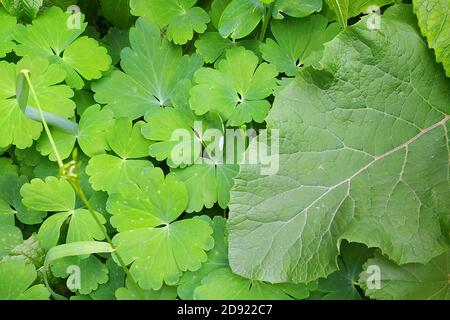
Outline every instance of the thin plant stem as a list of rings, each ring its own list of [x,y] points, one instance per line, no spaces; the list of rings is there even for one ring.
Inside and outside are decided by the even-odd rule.
[[[28,83],[31,93],[36,104],[45,130],[52,148],[54,154],[56,158],[58,165],[60,169],[64,167],[62,160],[55,143],[52,135],[45,119],[43,111],[41,107],[40,103],[30,79],[29,74],[29,70],[25,69],[21,71]]]
[[[102,232],[106,240],[113,250],[112,253],[128,278],[140,299],[144,300],[145,296],[143,291],[139,286],[132,275],[120,254],[116,250],[111,238],[103,225],[98,218],[96,213],[89,202],[81,186],[78,174],[76,172],[76,162],[74,159],[68,166],[64,165],[59,152],[47,123],[40,103],[30,79],[29,71],[25,69],[21,71],[29,85],[30,91],[38,109],[41,119],[43,125],[49,140],[60,170],[60,174],[68,181],[83,203],[91,214],[94,220]]]
[[[273,2],[272,2],[267,10],[266,14],[263,16],[262,23],[262,27],[261,32],[259,37],[259,41],[263,42],[265,39],[265,38],[267,31],[268,26],[271,19],[275,1]]]

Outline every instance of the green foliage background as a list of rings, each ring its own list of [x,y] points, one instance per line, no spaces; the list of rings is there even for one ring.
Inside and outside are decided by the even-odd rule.
[[[1,0],[0,13],[0,299],[91,299],[95,300],[164,299],[450,299],[450,140],[450,34],[450,0],[70,0]],[[275,175],[262,176],[259,165],[222,164],[197,151],[192,154],[202,164],[175,163],[170,155],[177,142],[170,137],[175,129],[185,129],[192,144],[204,135],[194,126],[200,120],[204,129],[234,129],[244,135],[250,130],[280,130],[280,169]],[[73,265],[79,269],[81,278],[78,288],[71,287]],[[45,113],[51,135],[37,112],[40,107]],[[374,283],[373,267],[380,271],[380,283]],[[29,70],[31,86],[23,79],[23,70]],[[202,140],[204,148],[214,142]]]

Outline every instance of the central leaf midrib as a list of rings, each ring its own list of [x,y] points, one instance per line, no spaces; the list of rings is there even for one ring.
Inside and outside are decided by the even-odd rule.
[[[402,144],[381,155],[376,157],[366,165],[357,171],[352,175],[344,180],[339,182],[331,187],[324,187],[329,189],[323,193],[300,212],[301,213],[306,212],[313,206],[327,195],[332,191],[341,186],[352,181],[356,177],[360,174],[368,169],[378,161],[383,159],[408,146],[424,135],[437,128],[442,125],[445,125],[448,120],[450,120],[450,115],[448,115],[440,121],[429,127],[424,129],[415,136],[410,139]],[[289,219],[286,223],[290,222],[293,219]],[[299,186],[303,188],[303,185]],[[296,215],[292,218],[294,218],[298,215]]]

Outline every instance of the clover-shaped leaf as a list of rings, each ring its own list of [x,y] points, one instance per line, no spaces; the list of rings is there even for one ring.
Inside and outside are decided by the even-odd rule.
[[[12,51],[14,44],[12,36],[16,27],[16,18],[13,16],[5,12],[3,8],[0,8],[0,58],[3,58],[8,53]]]
[[[195,41],[196,52],[202,56],[206,63],[214,63],[214,65],[224,57],[227,50],[235,47],[240,46],[258,53],[258,48],[260,45],[260,41],[253,39],[245,39],[234,41],[228,38],[224,38],[217,32],[205,32],[204,34],[200,35],[198,40]]]
[[[81,294],[89,294],[98,289],[99,285],[107,283],[109,278],[108,276],[109,272],[107,266],[94,255],[90,255],[89,257],[82,258],[75,256],[59,259],[52,263],[51,268],[53,275],[60,278],[66,278],[71,274],[67,272],[69,271],[71,266],[78,266],[80,273],[80,288],[68,288],[72,291],[76,291]]]
[[[179,221],[175,221],[183,212],[188,202],[188,194],[183,182],[173,175],[169,175],[165,178],[161,168],[146,169],[135,180],[135,184],[121,188],[116,194],[111,195],[108,204],[108,211],[112,214],[111,223],[120,232],[113,239],[119,253],[127,264],[131,264],[131,272],[142,288],[157,290],[161,288],[164,282],[168,285],[175,285],[184,271],[199,269],[207,257],[205,252],[213,247],[212,230],[208,223],[198,217]]]
[[[320,299],[327,300],[361,300],[362,298],[357,286],[360,274],[363,270],[363,265],[373,254],[373,250],[368,249],[366,246],[358,243],[349,243],[344,241],[341,246],[341,253],[337,260],[339,269],[324,279],[320,279],[317,290],[324,295]]]
[[[111,110],[105,109],[101,109],[99,105],[93,105],[86,109],[81,116],[78,127],[77,132],[68,132],[56,127],[50,129],[55,143],[58,149],[60,156],[63,160],[70,156],[77,142],[84,153],[89,156],[104,154],[106,150],[110,150],[107,142],[106,135],[114,123],[113,114]],[[36,147],[41,154],[45,156],[49,155],[50,160],[57,161],[47,135],[41,137]]]
[[[95,291],[90,294],[90,297],[94,300],[114,300],[116,291],[124,286],[125,282],[125,274],[122,268],[117,264],[116,264],[112,258],[110,258],[104,263],[108,269],[108,273],[109,277],[108,282],[99,285],[99,287]]]
[[[113,193],[122,186],[132,183],[133,178],[141,174],[141,171],[146,168],[152,168],[153,166],[151,162],[147,160],[138,160],[149,155],[149,147],[151,143],[142,136],[141,131],[144,122],[138,122],[133,126],[132,121],[126,118],[119,118],[109,132],[106,137],[108,144],[111,148],[119,157],[108,154],[98,155],[91,158],[85,172],[90,176],[89,180],[94,190],[99,191],[106,191],[109,193]]]
[[[58,244],[61,233],[61,229],[64,223],[69,222],[66,238],[67,243],[83,241],[100,240],[104,240],[104,234],[97,224],[89,210],[83,209],[75,209],[75,204],[76,196],[74,190],[66,180],[53,177],[49,177],[45,180],[33,179],[29,184],[25,184],[21,190],[24,204],[31,209],[40,211],[57,212],[46,219],[39,229],[38,236],[43,248],[48,249]],[[107,223],[105,219],[100,213],[95,213],[98,220],[103,224]]]
[[[177,44],[184,44],[193,38],[193,32],[202,33],[207,29],[206,25],[210,20],[209,15],[200,7],[194,6],[197,2],[197,0],[131,0],[132,15],[140,16],[144,16],[155,22],[161,27],[167,27],[167,38]]]
[[[39,211],[31,210],[24,205],[20,194],[20,190],[23,185],[29,182],[27,177],[23,175],[19,176],[16,172],[12,173],[4,174],[0,176],[0,222],[3,220],[7,221],[9,225],[14,225],[14,215],[22,224],[34,225],[42,222],[47,213]]]
[[[213,137],[205,137],[204,134],[208,129],[215,129],[222,134],[223,130],[223,125],[220,116],[216,113],[212,112],[200,119],[196,119],[191,111],[185,112],[177,108],[165,108],[152,111],[145,117],[146,123],[142,128],[142,133],[145,138],[156,142],[149,147],[150,155],[160,161],[167,160],[167,164],[172,168],[183,167],[194,164],[202,156],[203,147],[207,146],[215,142]]]
[[[239,126],[253,120],[260,123],[263,122],[270,108],[270,102],[265,99],[271,95],[273,90],[276,85],[276,77],[278,74],[274,66],[264,63],[258,66],[258,57],[252,52],[241,47],[229,49],[226,53],[226,59],[222,60],[218,65],[218,69],[207,68],[203,68],[197,71],[194,76],[194,80],[196,84],[191,90],[191,97],[190,102],[193,109],[198,115],[202,115],[210,111],[218,112],[227,122],[229,126]]]
[[[261,45],[261,51],[264,59],[275,66],[280,73],[284,73],[289,76],[294,76],[299,69],[317,63],[321,58],[323,50],[323,44],[334,38],[340,29],[337,24],[328,25],[328,20],[324,17],[320,15],[314,15],[307,18],[299,19],[287,18],[283,20],[274,20],[271,25],[271,29],[276,41],[269,39]],[[297,31],[302,29],[302,32]]]
[[[193,298],[194,290],[201,285],[201,281],[210,273],[218,269],[228,267],[228,253],[226,237],[226,219],[217,216],[212,220],[207,216],[201,217],[210,224],[213,229],[214,247],[207,254],[208,258],[199,270],[193,272],[189,271],[184,273],[177,287],[177,292],[181,299],[186,300],[192,300]]]
[[[84,85],[84,79],[89,80],[97,79],[101,77],[103,72],[107,71],[110,67],[111,63],[111,59],[107,53],[106,48],[99,46],[97,41],[86,36],[79,37],[86,29],[87,23],[83,23],[84,15],[80,15],[80,26],[70,24],[70,14],[62,11],[59,7],[52,7],[44,11],[44,12],[39,18],[34,20],[32,24],[28,25],[18,25],[13,39],[19,44],[14,49],[17,55],[22,56],[29,56],[46,58],[51,63],[58,65],[66,74],[66,81],[72,88],[81,89]]]
[[[27,264],[23,261],[19,260],[10,260],[8,261],[0,262],[0,300],[48,300],[50,296],[50,293],[44,285],[40,284],[32,286],[37,277],[37,273],[34,266],[31,264]]]
[[[16,80],[21,70],[26,69],[30,71],[32,83],[43,110],[65,118],[73,116],[75,105],[70,99],[73,95],[73,92],[68,86],[58,84],[64,80],[65,72],[54,65],[49,65],[48,61],[41,58],[32,59],[25,56],[17,65],[4,61],[0,61],[0,114],[3,114],[0,118],[0,147],[8,146],[12,144],[19,148],[24,149],[32,145],[32,141],[38,139],[42,130],[41,124],[28,118],[19,106],[16,99]],[[29,105],[36,106],[34,99],[30,96]]]
[[[230,198],[230,191],[234,182],[233,180],[237,175],[239,171],[239,165],[233,164],[214,163],[208,159],[202,159],[199,164],[195,164],[186,168],[172,169],[176,176],[185,183],[188,190],[189,197],[189,201],[186,212],[200,212],[204,207],[211,208],[217,202],[222,209],[227,208]]]
[[[161,36],[159,28],[153,23],[149,22],[142,17],[136,21],[136,26],[130,30],[130,48],[123,49],[121,56],[121,66],[124,71],[114,70],[108,75],[99,81],[92,84],[92,88],[95,93],[95,98],[98,103],[106,104],[106,108],[111,109],[117,117],[127,117],[134,120],[144,115],[153,108],[164,106],[172,106],[171,98],[177,88],[177,84],[185,79],[190,79],[193,73],[202,65],[203,61],[199,55],[183,56],[181,47],[177,47]]]

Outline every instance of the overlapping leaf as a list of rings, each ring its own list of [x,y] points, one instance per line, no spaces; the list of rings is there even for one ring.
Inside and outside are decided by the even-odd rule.
[[[39,138],[42,128],[41,124],[28,118],[18,104],[16,98],[16,87],[17,77],[23,69],[29,70],[32,78],[32,82],[41,105],[44,110],[65,118],[71,117],[74,112],[75,104],[69,99],[73,96],[73,92],[68,86],[58,84],[64,80],[65,73],[61,69],[54,65],[49,64],[46,60],[39,58],[31,59],[27,57],[21,60],[17,65],[4,61],[0,61],[0,112],[3,116],[0,119],[0,147],[8,146],[12,144],[22,149],[26,148],[31,146],[33,141]],[[29,104],[36,107],[36,101],[30,97]]]
[[[177,44],[184,44],[193,38],[194,31],[197,33],[203,33],[207,28],[206,24],[210,21],[209,15],[205,12],[203,8],[196,6],[197,0],[131,0],[132,12],[135,16],[143,16],[148,18],[156,23],[161,27],[167,27],[167,38]]]
[[[450,10],[450,3],[445,0],[414,0],[413,3],[415,13],[417,17],[422,34],[427,38],[430,48],[434,48],[437,61],[442,63],[446,71],[447,77],[450,77],[450,19],[448,18]]]
[[[39,230],[38,236],[43,248],[48,249],[57,245],[61,234],[62,225],[68,222],[68,226],[66,238],[67,243],[83,241],[100,240],[104,240],[104,234],[89,211],[85,209],[75,209],[75,203],[76,197],[75,192],[66,180],[53,177],[49,177],[45,180],[35,179],[22,187],[21,192],[24,204],[31,209],[39,211],[56,212],[44,221]],[[107,223],[105,219],[101,214],[96,213],[98,220],[103,224]]]
[[[373,259],[369,259],[365,265],[364,270],[361,274],[360,282],[366,294],[373,299],[392,300],[449,300],[450,296],[450,285],[449,281],[450,261],[450,253],[448,252],[433,259],[428,263],[424,265],[420,264],[408,264],[399,266],[382,256],[378,254]],[[377,278],[371,279],[372,274],[367,272],[370,266],[374,266],[380,271],[379,286],[376,282]]]
[[[116,121],[114,126],[106,136],[106,140],[109,146],[119,157],[109,154],[104,154],[95,156],[89,160],[89,164],[86,169],[86,173],[90,176],[89,180],[94,190],[112,193],[116,192],[121,186],[132,184],[133,179],[141,174],[142,170],[146,168],[152,168],[153,164],[147,160],[141,160],[138,158],[143,158],[149,155],[149,147],[151,142],[145,139],[140,133],[144,122],[138,122],[133,126],[132,121],[126,118],[121,118]]]
[[[305,282],[325,276],[336,270],[337,245],[341,239],[362,243],[370,247],[377,247],[397,263],[423,263],[448,250],[448,219],[450,206],[448,137],[450,106],[448,102],[450,83],[429,53],[427,45],[412,22],[411,7],[397,6],[383,14],[383,28],[374,32],[367,29],[364,20],[344,31],[326,45],[321,70],[307,69],[286,87],[278,92],[273,109],[267,120],[269,129],[280,129],[280,167],[277,174],[270,176],[261,176],[257,166],[243,166],[231,196],[230,231],[230,262],[234,271],[249,278],[280,282],[286,281]]]
[[[173,175],[165,176],[159,168],[144,170],[135,180],[135,184],[121,188],[116,194],[111,195],[108,204],[108,211],[112,214],[111,223],[119,232],[113,240],[117,247],[118,252],[123,258],[126,264],[131,264],[131,272],[142,288],[147,289],[159,290],[165,282],[168,285],[175,285],[184,271],[190,270],[194,271],[200,268],[202,263],[206,261],[207,257],[205,252],[213,247],[212,230],[208,223],[199,218],[186,219],[175,221],[182,213],[186,207],[188,202],[187,187]]]
[[[280,73],[284,73],[289,76],[294,76],[297,71],[302,67],[313,65],[321,59],[323,50],[323,44],[334,38],[339,30],[337,24],[328,25],[328,20],[319,14],[302,19],[295,19],[287,18],[283,20],[274,20],[271,25],[271,30],[276,41],[269,39],[265,43],[261,45],[261,51],[264,59],[270,63],[275,65]]]
[[[131,48],[125,48],[121,55],[121,66],[124,71],[113,70],[110,74],[92,85],[96,101],[103,104],[114,112],[117,117],[127,117],[131,119],[136,119],[144,115],[153,108],[172,106],[171,98],[176,90],[178,83],[185,79],[189,79],[192,75],[202,64],[202,59],[199,55],[183,56],[181,48],[173,45],[166,39],[161,37],[160,28],[140,17],[136,23],[135,27],[130,30],[130,40]]]
[[[45,286],[41,284],[33,285],[33,284],[37,276],[36,268],[31,264],[27,264],[23,261],[18,260],[12,261],[0,262],[0,300],[48,300],[50,296],[50,293]]]
[[[98,79],[102,76],[102,73],[108,70],[111,64],[111,60],[105,48],[100,46],[97,41],[86,36],[79,37],[86,29],[87,23],[83,22],[84,15],[72,16],[64,12],[59,7],[51,7],[42,14],[39,19],[34,20],[33,24],[17,26],[13,39],[19,43],[14,50],[20,56],[24,56],[41,57],[46,59],[51,63],[60,67],[66,74],[65,78],[67,83],[73,88],[80,89],[84,86],[84,82],[83,78],[87,80]]]
[[[5,12],[3,8],[0,8],[0,58],[3,58],[8,53],[12,51],[14,44],[12,38],[14,31],[16,27],[16,18],[13,16]]]
[[[241,47],[237,47],[227,51],[225,59],[220,62],[217,69],[207,68],[203,68],[197,71],[194,76],[194,81],[196,84],[191,90],[191,97],[190,101],[191,107],[199,116],[211,111],[219,113],[229,126],[238,126],[252,121],[263,122],[270,108],[270,103],[266,98],[270,96],[276,84],[277,71],[274,66],[264,63],[258,65],[258,57],[252,52]]]

